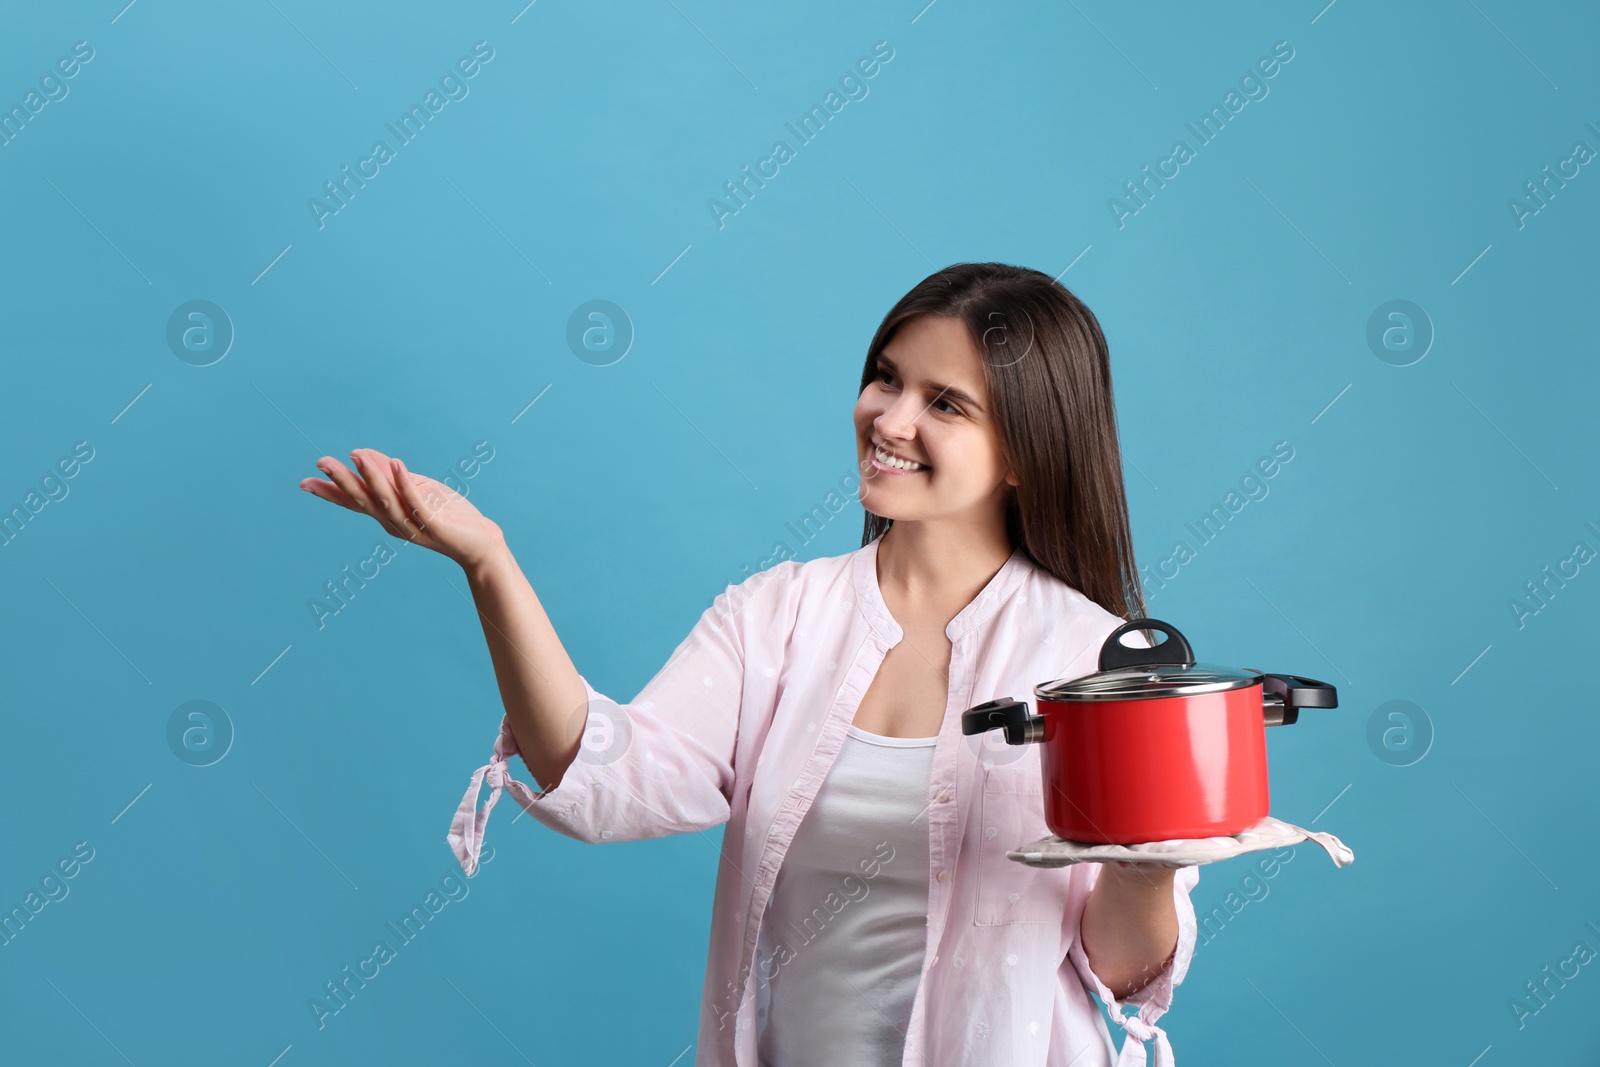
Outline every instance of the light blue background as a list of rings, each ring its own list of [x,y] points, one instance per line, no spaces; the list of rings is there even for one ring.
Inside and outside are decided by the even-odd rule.
[[[867,341],[893,301],[932,270],[960,260],[1005,260],[1056,274],[1098,314],[1110,344],[1139,562],[1151,566],[1279,440],[1295,457],[1149,604],[1213,661],[1316,676],[1338,684],[1341,707],[1269,733],[1276,816],[1337,833],[1359,858],[1342,870],[1309,845],[1201,950],[1164,1023],[1184,1064],[1584,1064],[1600,1054],[1600,963],[1586,966],[1519,1027],[1510,1000],[1600,934],[1593,839],[1599,570],[1590,564],[1520,628],[1507,602],[1581,540],[1599,550],[1593,314],[1600,169],[1588,165],[1520,229],[1507,203],[1580,140],[1600,150],[1594,8],[1506,3],[1149,5],[806,4],[764,9],[681,0],[623,5],[203,3],[97,1],[0,15],[0,101],[9,109],[80,39],[96,56],[0,153],[5,381],[0,507],[15,507],[80,439],[95,456],[0,554],[6,677],[0,905],[9,910],[80,840],[96,855],[0,954],[0,1061],[97,1064],[692,1063],[719,832],[597,848],[557,836],[503,801],[488,832],[494,860],[321,1031],[307,1003],[456,866],[444,834],[470,773],[487,759],[501,712],[491,665],[459,569],[295,488],[319,455],[371,445],[439,478],[483,440],[495,454],[470,483],[471,500],[501,524],[581,672],[618,700],[638,692],[716,594],[787,544],[802,559],[859,547],[859,504],[804,542],[787,529],[853,470],[851,411]],[[305,205],[481,39],[495,58],[322,229]],[[894,59],[721,230],[706,205],[880,40]],[[1295,58],[1122,229],[1106,205],[1282,40]],[[164,734],[174,708],[197,698],[222,706],[237,732],[226,758],[201,769],[175,759]],[[225,359],[195,368],[167,348],[167,318],[193,298],[220,304],[238,333]],[[567,347],[567,317],[592,298],[621,305],[637,334],[625,359],[597,368]],[[1394,298],[1421,305],[1437,335],[1419,363],[1393,367],[1366,344],[1368,316]],[[1391,699],[1420,706],[1435,735],[1424,759],[1399,768],[1367,743],[1368,718]],[[321,630],[307,603],[382,540],[399,554]],[[1203,870],[1194,903],[1217,908],[1248,869],[1242,860]]]

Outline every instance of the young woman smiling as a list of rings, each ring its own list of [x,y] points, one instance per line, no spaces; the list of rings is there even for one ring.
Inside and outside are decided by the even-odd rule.
[[[624,841],[724,827],[695,1063],[703,1067],[1030,1064],[1051,1067],[1144,1063],[1143,1039],[1155,1039],[1157,1067],[1171,1063],[1171,1050],[1154,1020],[1167,1010],[1193,955],[1195,869],[1086,864],[1043,870],[1010,862],[1005,851],[1046,833],[1039,746],[998,746],[960,734],[960,712],[976,704],[1092,672],[1109,631],[1144,612],[1129,534],[1106,343],[1091,311],[1046,274],[1000,263],[954,264],[919,283],[889,311],[869,346],[853,419],[865,524],[862,548],[840,556],[780,563],[719,594],[659,673],[626,705],[597,692],[575,668],[496,525],[447,488],[370,449],[354,452],[359,476],[329,457],[318,463],[333,481],[306,479],[308,491],[374,517],[390,532],[449,556],[466,570],[506,708],[490,762],[474,774],[446,838],[469,874],[475,870],[487,818],[503,788],[543,824],[585,842]],[[1119,1058],[1092,996],[1129,1032]],[[512,754],[546,787],[538,794],[508,774]]]

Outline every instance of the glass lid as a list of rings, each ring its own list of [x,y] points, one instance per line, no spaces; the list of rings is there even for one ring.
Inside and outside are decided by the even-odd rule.
[[[1037,699],[1066,702],[1089,701],[1111,701],[1194,695],[1231,690],[1259,683],[1263,676],[1259,671],[1202,663],[1179,664],[1164,663],[1138,665],[1100,671],[1070,680],[1060,680],[1035,687],[1034,693]]]

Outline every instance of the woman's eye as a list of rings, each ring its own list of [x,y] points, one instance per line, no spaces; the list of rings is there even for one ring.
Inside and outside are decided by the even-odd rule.
[[[932,403],[945,405],[949,410],[941,411],[941,413],[953,415],[962,415],[962,411],[955,403],[941,396]],[[893,377],[892,373],[886,369],[880,367],[877,373],[877,381],[887,385],[889,380]]]

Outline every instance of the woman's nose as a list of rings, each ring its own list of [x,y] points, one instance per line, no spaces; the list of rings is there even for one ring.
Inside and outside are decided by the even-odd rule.
[[[903,393],[888,409],[875,420],[875,426],[881,436],[886,438],[901,439],[909,438],[914,433],[915,423],[922,411],[914,397]]]

